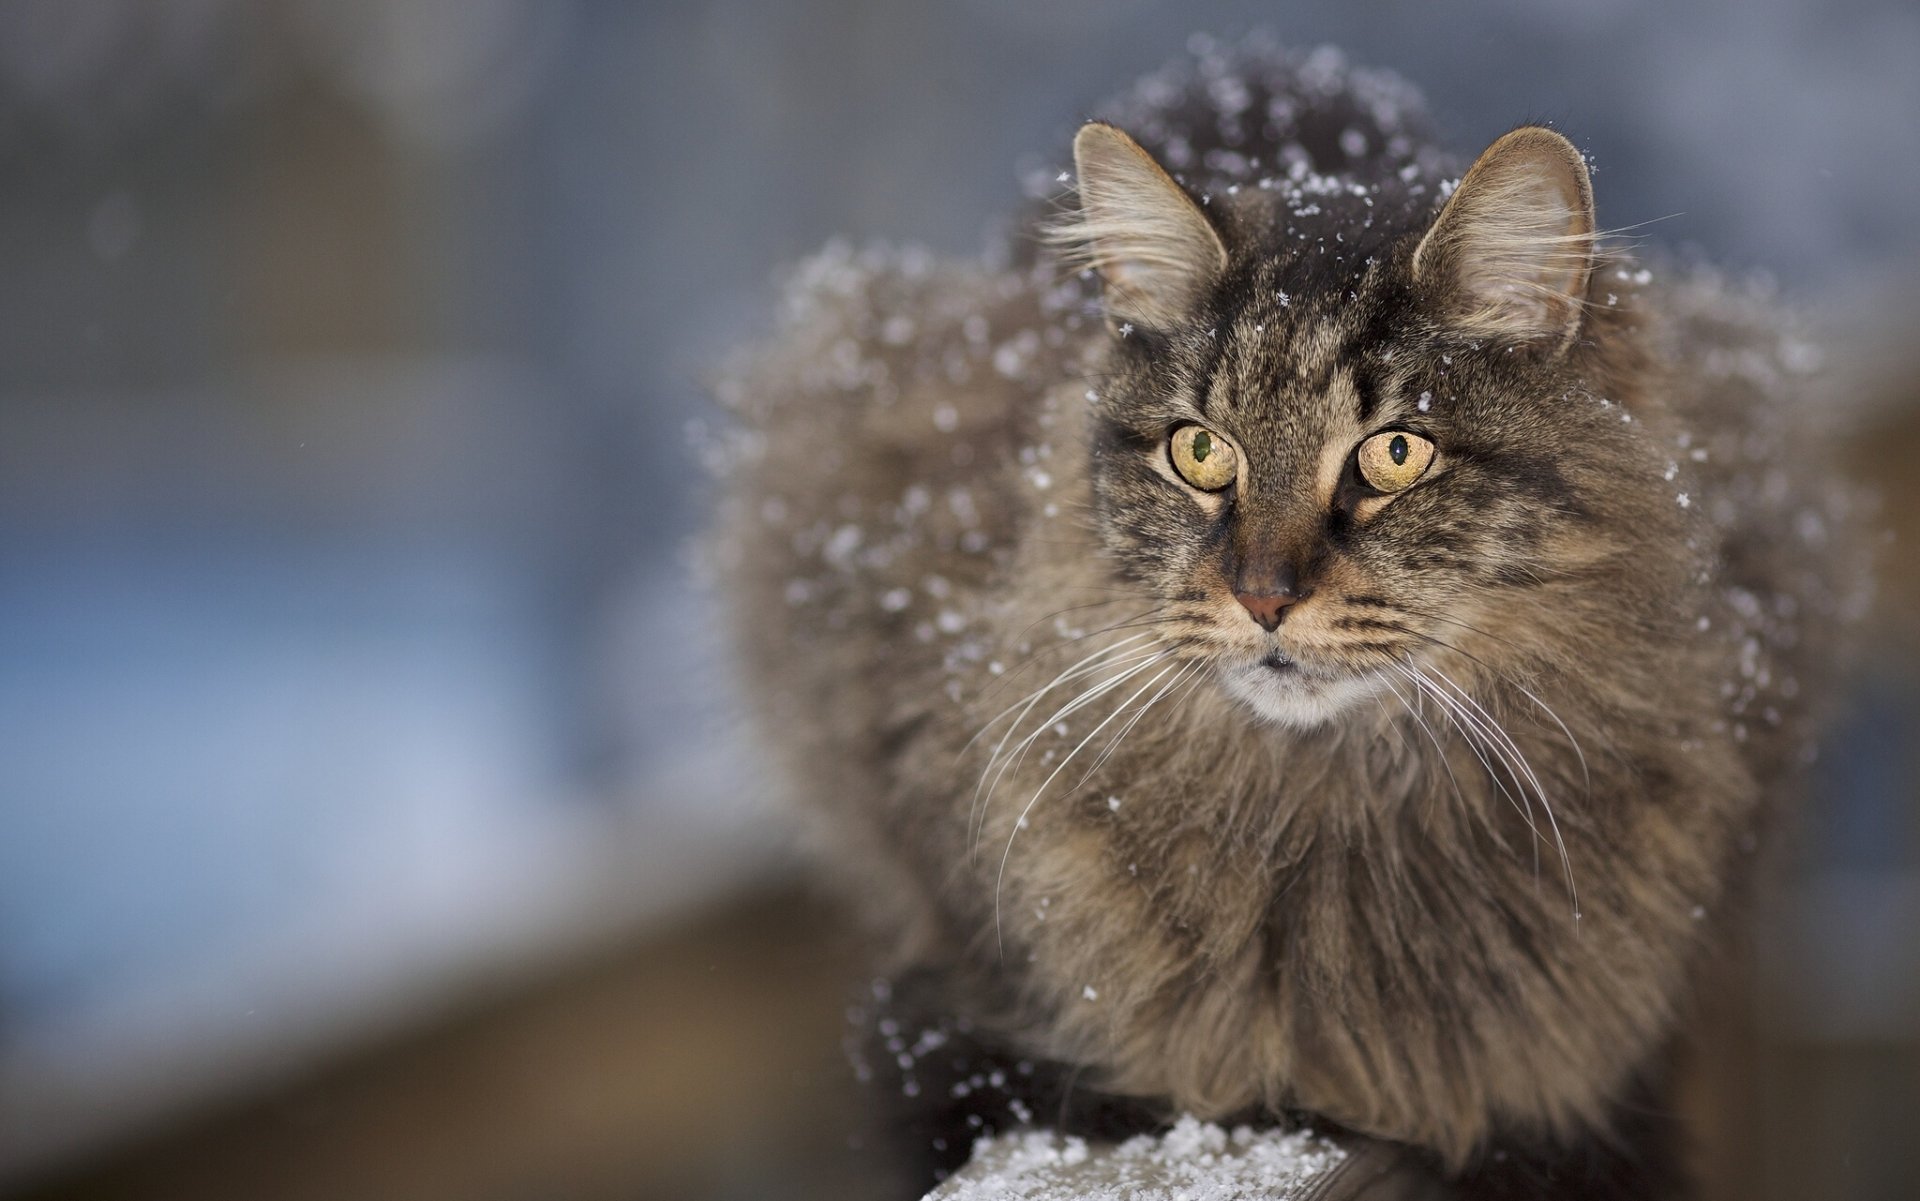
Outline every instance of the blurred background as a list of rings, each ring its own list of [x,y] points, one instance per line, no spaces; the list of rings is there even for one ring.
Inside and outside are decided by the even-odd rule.
[[[1920,1197],[1919,576],[1909,554],[1920,509],[1920,222],[1920,11],[1907,0],[1485,0],[1481,4],[1032,0],[3,0],[0,25],[0,1195],[28,1197],[679,1198],[847,1197],[863,1174],[836,1044],[853,959],[835,921],[798,885],[784,826],[729,706],[722,648],[686,567],[711,494],[685,443],[716,359],[772,323],[772,272],[839,233],[976,254],[1096,104],[1206,30],[1230,36],[1255,25],[1401,72],[1425,90],[1453,147],[1469,153],[1521,119],[1553,119],[1593,154],[1603,225],[1655,220],[1650,238],[1770,275],[1820,319],[1849,388],[1852,468],[1885,490],[1892,541],[1869,640],[1776,901],[1758,933],[1760,987],[1726,1019],[1709,1156],[1719,1197]]]

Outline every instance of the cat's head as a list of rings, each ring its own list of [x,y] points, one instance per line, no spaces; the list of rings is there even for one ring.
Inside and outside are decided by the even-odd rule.
[[[1445,649],[1496,656],[1502,646],[1550,644],[1565,591],[1549,585],[1616,570],[1636,507],[1607,500],[1608,478],[1644,457],[1593,379],[1604,353],[1587,295],[1596,260],[1591,185],[1582,155],[1558,132],[1526,126],[1497,139],[1448,194],[1393,175],[1371,184],[1305,173],[1193,195],[1120,129],[1093,122],[1075,140],[1080,208],[1059,236],[1101,280],[1111,347],[1095,392],[1094,488],[1100,533],[1122,576],[1156,602],[1162,636],[1216,665],[1223,686],[1265,718],[1301,727],[1318,724],[1398,683],[1395,664],[1428,661]]]

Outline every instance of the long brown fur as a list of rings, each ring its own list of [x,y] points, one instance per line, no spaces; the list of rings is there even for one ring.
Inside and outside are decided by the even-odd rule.
[[[1841,551],[1848,500],[1821,484],[1821,418],[1807,403],[1810,351],[1764,298],[1711,276],[1595,251],[1574,213],[1541,275],[1563,291],[1516,302],[1574,324],[1564,345],[1472,306],[1413,257],[1439,216],[1453,168],[1429,143],[1405,85],[1315,57],[1261,49],[1204,55],[1115,106],[1115,119],[1176,175],[1228,250],[1200,296],[1159,329],[1110,328],[1092,301],[1094,284],[1041,262],[1001,269],[898,251],[829,249],[796,273],[782,335],[730,375],[723,394],[741,419],[717,557],[760,727],[820,830],[838,881],[883,934],[887,968],[931,973],[954,1013],[1020,1053],[1083,1067],[1090,1086],[1205,1116],[1287,1108],[1428,1149],[1457,1169],[1496,1138],[1605,1136],[1620,1101],[1669,1042],[1701,959],[1723,936],[1765,815],[1809,753],[1810,715],[1857,570]],[[1419,428],[1439,447],[1429,475],[1400,495],[1366,496],[1350,472],[1354,446],[1380,428]],[[1232,598],[1235,557],[1285,546],[1312,589],[1269,634]],[[1167,431],[1196,420],[1234,440],[1244,473],[1227,493],[1199,494],[1167,466]],[[1222,683],[1263,658],[1320,700],[1276,717]]]

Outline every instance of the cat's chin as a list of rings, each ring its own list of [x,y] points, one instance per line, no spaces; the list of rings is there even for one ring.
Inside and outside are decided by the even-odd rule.
[[[1273,655],[1264,659],[1221,666],[1220,677],[1226,691],[1265,721],[1301,730],[1324,726],[1375,695],[1382,687],[1377,677],[1328,678],[1304,671],[1298,665]]]

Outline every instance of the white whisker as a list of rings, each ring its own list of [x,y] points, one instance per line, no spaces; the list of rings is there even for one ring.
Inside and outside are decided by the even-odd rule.
[[[1017,835],[1041,797],[1065,768],[1104,728],[1122,714],[1132,702],[1159,683],[1168,673],[1176,671],[1177,667],[1169,666],[1164,668],[1139,689],[1115,707],[1113,711],[1090,731],[1054,768],[1036,790],[1013,823],[996,877],[995,894],[995,914],[996,940],[1000,938],[1000,894],[1006,868]],[[1128,676],[1137,674],[1152,663],[1129,671]]]
[[[1423,731],[1438,753],[1443,767],[1449,779],[1457,800],[1465,808],[1464,796],[1452,768],[1445,749],[1432,729],[1419,712],[1395,686],[1387,676],[1382,675],[1378,677],[1394,695]]]
[[[1510,770],[1524,797],[1528,784],[1540,801],[1547,818],[1562,866],[1574,917],[1578,921],[1581,911],[1570,855],[1547,790],[1518,744],[1492,714],[1446,673],[1428,665],[1453,694],[1451,699],[1429,678],[1428,683],[1437,699],[1445,700],[1459,716],[1478,728],[1488,739],[1488,749],[1494,752]],[[1406,669],[1416,677],[1426,679],[1425,672],[1409,663]]]
[[[1002,710],[982,726],[961,749],[961,755],[968,750],[998,722],[1024,705],[1030,708],[1045,693],[1074,676],[1099,665],[1097,661],[1122,649],[1131,644],[1154,635],[1154,631],[1144,631],[1095,650],[1059,673],[1052,680]]]
[[[969,825],[973,826],[984,810],[983,789],[990,796],[988,777],[992,774],[996,785],[995,765],[1002,764],[1003,753],[1026,717],[1049,692],[1074,679],[1160,653],[1159,648],[1132,646],[1144,639],[1154,637],[1154,631],[1146,631],[1126,638],[1090,653],[1059,673],[1049,682],[994,716],[961,749],[963,755],[993,726],[1009,715],[1018,712],[988,758],[975,789]],[[1042,729],[1059,717],[1055,716],[1042,725]]]
[[[1403,668],[1402,673],[1414,684],[1419,695],[1431,697],[1450,720],[1453,727],[1461,732],[1465,745],[1478,761],[1496,790],[1523,819],[1534,836],[1530,843],[1533,849],[1536,877],[1539,871],[1538,846],[1545,837],[1538,827],[1533,813],[1531,797],[1526,792],[1519,773],[1475,718],[1433,682],[1414,669]],[[1509,789],[1500,772],[1488,757],[1489,752],[1499,759],[1515,789]]]
[[[1194,676],[1201,668],[1201,664],[1197,661],[1186,665],[1158,692],[1136,711],[1134,715],[1106,744],[1076,786],[1084,785],[1108,760],[1121,743],[1140,721],[1163,697]]]
[[[1122,656],[1117,663],[1127,664],[1118,674],[1103,680],[1082,692],[1035,726],[1032,731],[1002,753],[997,748],[985,771],[991,773],[991,780],[985,780],[983,772],[984,794],[977,787],[976,794],[979,798],[979,820],[976,824],[975,848],[979,834],[984,832],[986,810],[1002,778],[1020,763],[1034,742],[1057,723],[1122,685],[1134,676],[1151,667],[1172,652],[1164,649],[1153,649],[1139,654]],[[1017,720],[1008,733],[1008,738],[1019,728]],[[1105,662],[1101,667],[1116,666],[1115,662]]]

